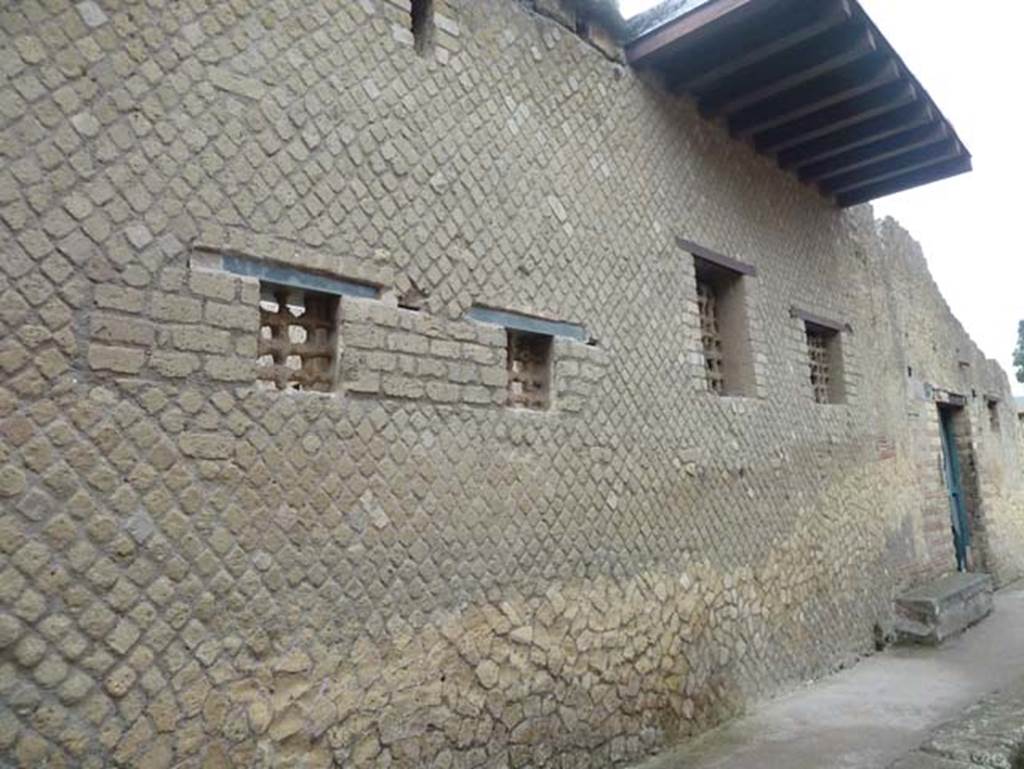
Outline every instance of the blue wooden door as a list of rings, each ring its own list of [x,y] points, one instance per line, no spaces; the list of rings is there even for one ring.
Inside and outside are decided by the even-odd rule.
[[[962,487],[960,465],[953,423],[953,415],[951,409],[939,407],[940,418],[944,477],[949,498],[951,522],[958,571],[967,571],[967,555],[971,537]]]

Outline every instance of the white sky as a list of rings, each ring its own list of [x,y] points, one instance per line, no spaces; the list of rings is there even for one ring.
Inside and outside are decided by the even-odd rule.
[[[619,0],[618,4],[620,13],[624,19],[628,19],[653,7],[663,1],[661,0]]]
[[[954,313],[987,356],[996,359],[1006,369],[1017,394],[1024,395],[1024,386],[1015,380],[1011,363],[1018,322],[1024,318],[1024,193],[1024,105],[1021,99],[1024,53],[1020,32],[1024,24],[1024,5],[1008,0],[990,0],[982,3],[947,0],[860,0],[864,8],[953,125],[973,157],[974,172],[878,200],[874,204],[876,216],[891,215],[903,224],[922,245],[934,278]]]

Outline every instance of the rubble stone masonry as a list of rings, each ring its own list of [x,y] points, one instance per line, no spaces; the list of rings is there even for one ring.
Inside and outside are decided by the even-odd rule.
[[[897,590],[955,567],[939,461],[937,397],[964,396],[962,444],[975,488],[976,560],[1004,583],[1024,573],[1024,483],[1009,384],[950,315],[909,235],[863,208],[842,212],[565,27],[510,0],[434,0],[427,39],[412,34],[412,6],[399,0],[21,0],[0,8],[0,765],[26,767],[591,767],[616,765],[712,726],[754,701],[869,651]],[[260,348],[260,300],[281,269],[311,290],[337,285],[336,333],[319,336],[317,383],[331,392],[268,389],[256,376]],[[749,359],[743,396],[708,391],[692,256],[676,242],[681,237],[747,264],[731,340]],[[507,330],[469,317],[474,307],[575,325],[587,336],[554,335],[541,410],[509,407]],[[804,322],[793,308],[841,323],[841,403],[815,403]],[[986,402],[995,398],[1000,430],[993,430]]]

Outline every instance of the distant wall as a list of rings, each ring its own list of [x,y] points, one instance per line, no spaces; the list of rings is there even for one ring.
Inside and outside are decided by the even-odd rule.
[[[940,472],[940,444],[937,413],[931,399],[943,397],[942,393],[960,394],[967,400],[963,413],[967,434],[961,436],[960,448],[970,513],[974,522],[978,567],[992,572],[1001,585],[1024,576],[1024,551],[1020,547],[1024,517],[1024,485],[1021,480],[1021,454],[1015,450],[1014,401],[1006,374],[993,360],[986,359],[951,313],[928,272],[920,246],[891,219],[881,223],[881,238],[888,260],[895,312],[904,337],[904,353],[908,369],[909,427],[918,458],[924,503],[923,518],[927,537],[926,560],[922,564],[931,572],[941,571],[947,563],[950,540],[948,496]]]

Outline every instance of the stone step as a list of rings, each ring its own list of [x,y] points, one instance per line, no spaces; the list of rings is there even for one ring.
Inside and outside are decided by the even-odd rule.
[[[895,601],[895,631],[902,642],[937,645],[982,620],[992,611],[994,586],[991,576],[981,573],[954,573],[901,594]]]

